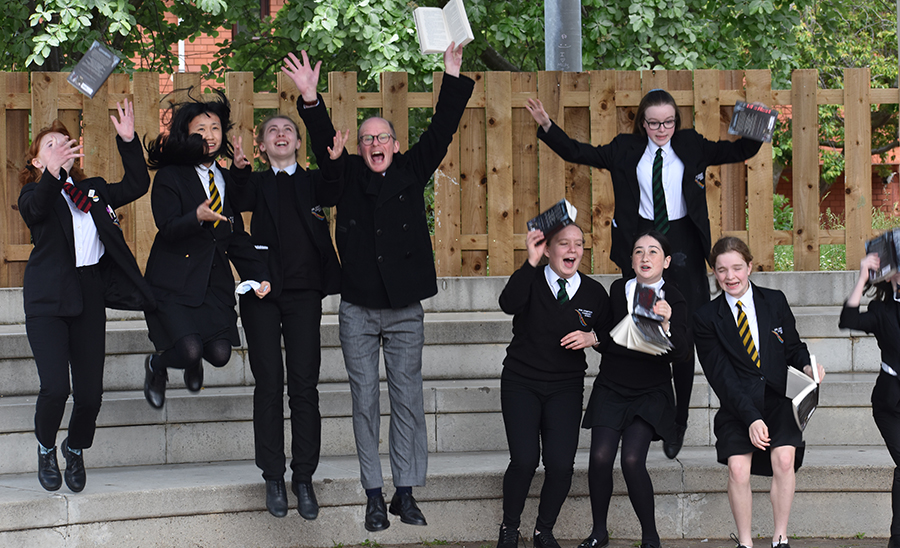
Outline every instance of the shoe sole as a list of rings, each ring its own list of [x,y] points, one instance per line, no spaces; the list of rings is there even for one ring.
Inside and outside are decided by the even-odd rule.
[[[372,527],[367,524],[364,524],[365,529],[370,532],[375,532],[385,530],[390,527],[390,523],[388,523],[383,527]]]
[[[417,526],[427,526],[427,522],[419,522],[405,519],[400,512],[393,509],[389,509],[389,513],[399,517],[402,523]]]

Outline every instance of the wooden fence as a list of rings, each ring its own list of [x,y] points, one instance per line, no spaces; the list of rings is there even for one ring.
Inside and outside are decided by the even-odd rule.
[[[870,89],[869,69],[846,69],[843,89],[817,89],[817,70],[795,70],[790,90],[772,90],[769,71],[625,71],[511,73],[505,72],[469,73],[477,85],[450,150],[435,176],[435,259],[439,276],[508,275],[524,260],[525,221],[564,196],[579,209],[579,222],[586,234],[584,272],[608,273],[617,271],[609,256],[614,201],[608,172],[565,163],[536,139],[536,125],[524,106],[530,96],[541,99],[549,115],[574,138],[598,144],[609,142],[618,132],[630,132],[634,110],[645,92],[656,87],[669,90],[680,107],[684,127],[693,127],[710,139],[726,139],[731,110],[737,100],[758,101],[781,108],[789,104],[792,113],[794,230],[774,231],[771,145],[766,144],[747,164],[717,167],[707,170],[707,191],[713,240],[725,233],[748,240],[761,270],[773,270],[775,245],[793,245],[796,270],[818,270],[820,244],[846,243],[848,265],[862,257],[864,241],[871,236],[871,155],[870,104],[898,104],[898,89]],[[18,286],[31,248],[29,232],[15,209],[20,187],[17,177],[31,133],[59,118],[73,131],[82,127],[85,172],[117,182],[123,176],[109,116],[115,112],[115,103],[127,97],[135,103],[137,134],[152,139],[159,131],[160,110],[168,105],[160,94],[158,73],[116,74],[89,100],[66,83],[66,73],[0,73],[0,185],[3,201],[0,205],[0,287]],[[395,124],[402,151],[408,147],[409,108],[434,108],[443,74],[435,74],[433,92],[408,92],[406,73],[382,73],[380,92],[358,92],[356,73],[329,73],[325,98],[336,128],[357,128],[357,109],[378,109]],[[846,165],[845,230],[819,230],[819,150],[817,142],[818,106],[841,105],[845,120]],[[296,87],[280,74],[276,92],[254,92],[251,73],[228,73],[224,88],[232,104],[233,135],[242,135],[244,143],[251,143],[255,108],[276,110],[296,118]],[[146,261],[155,231],[148,196],[118,211],[125,236],[142,266]],[[175,74],[174,89],[199,86],[201,74]],[[355,139],[347,147],[355,153]]]

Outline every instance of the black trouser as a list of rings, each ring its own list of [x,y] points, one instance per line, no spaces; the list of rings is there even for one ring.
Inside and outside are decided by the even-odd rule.
[[[291,441],[293,481],[310,482],[319,462],[321,439],[321,421],[317,388],[321,358],[320,342],[321,292],[312,290],[285,290],[276,298],[259,299],[251,292],[241,297],[241,317],[247,340],[251,370],[255,379],[253,416],[256,463],[266,480],[283,478],[285,470],[284,437],[284,380],[286,367],[291,426]],[[281,342],[283,333],[284,337],[285,362],[282,361]]]
[[[878,377],[871,397],[874,419],[895,464],[892,487],[892,521],[890,531],[892,537],[900,535],[900,380],[882,371]]]
[[[38,440],[44,447],[54,447],[70,390],[69,372],[71,367],[71,389],[73,396],[73,408],[68,427],[68,446],[73,449],[91,448],[102,399],[102,383],[105,353],[105,308],[103,294],[104,289],[98,265],[77,268],[81,286],[83,306],[81,315],[70,317],[26,317],[26,331],[41,381],[35,412],[35,433]]]
[[[685,297],[688,308],[688,319],[692,318],[695,311],[710,300],[710,289],[707,276],[705,251],[701,244],[699,231],[688,217],[669,222],[670,229],[666,235],[671,245],[671,262],[664,274],[665,280],[674,284]],[[689,361],[672,363],[673,378],[676,400],[676,424],[686,427],[695,369],[693,353]],[[639,227],[640,231],[652,228],[653,222],[642,218]],[[623,276],[629,279],[635,276],[630,266],[627,270],[623,268]]]
[[[545,471],[536,525],[538,531],[551,531],[570,489],[579,434],[583,403],[583,377],[553,382],[528,379],[504,369],[501,376],[501,406],[510,454],[510,463],[505,473],[503,483],[503,525],[518,528],[532,479],[542,458]]]

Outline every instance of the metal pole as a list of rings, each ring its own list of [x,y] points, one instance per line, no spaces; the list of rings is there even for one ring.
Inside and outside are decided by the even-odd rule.
[[[582,70],[581,0],[545,0],[545,65],[547,71],[569,71],[578,72]]]

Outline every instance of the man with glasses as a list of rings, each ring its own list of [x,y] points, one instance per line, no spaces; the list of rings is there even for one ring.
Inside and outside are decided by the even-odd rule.
[[[420,301],[437,293],[436,274],[423,194],[427,183],[447,152],[473,89],[474,81],[459,74],[463,49],[452,44],[444,53],[445,74],[431,123],[416,144],[403,154],[391,122],[377,116],[364,121],[358,131],[358,155],[347,155],[345,166],[345,190],[337,205],[336,240],[342,265],[341,296],[339,315],[341,345],[351,388],[354,432],[361,472],[361,481],[367,495],[365,529],[376,532],[390,526],[382,490],[383,482],[379,451],[380,428],[379,347],[383,348],[390,403],[389,453],[395,493],[390,504],[390,513],[398,516],[403,524],[426,525],[425,519],[412,494],[412,487],[425,484],[427,461],[427,441],[421,367],[424,341],[423,310]],[[312,67],[305,52],[301,52],[302,61],[290,53],[282,70],[293,80],[301,93],[297,107],[309,132],[313,151],[319,161],[328,161],[327,149],[335,132],[320,96],[316,92],[321,61]]]

